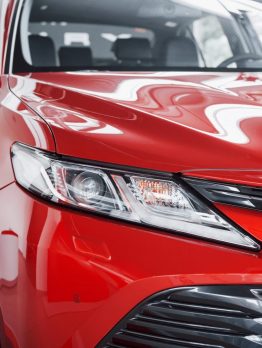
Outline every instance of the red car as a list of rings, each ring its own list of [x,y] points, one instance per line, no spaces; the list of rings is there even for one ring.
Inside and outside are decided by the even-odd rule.
[[[0,287],[0,341],[3,348],[258,348],[262,345],[262,4],[251,0],[74,0],[1,0],[0,5]]]

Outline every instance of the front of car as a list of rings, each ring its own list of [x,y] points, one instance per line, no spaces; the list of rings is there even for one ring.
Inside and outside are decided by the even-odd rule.
[[[1,344],[5,347],[42,348],[205,347],[219,348],[260,347],[262,343],[261,211],[262,207],[261,144],[262,116],[262,30],[261,26],[262,6],[254,1],[215,1],[202,0],[196,3],[190,0],[107,0],[77,0],[72,8],[72,1],[36,0],[15,2],[10,21],[10,38],[6,50],[5,69],[2,79],[0,128],[4,129],[1,150],[3,174],[0,180],[0,231],[0,244],[7,245],[10,252],[2,257],[0,303],[3,320]]]

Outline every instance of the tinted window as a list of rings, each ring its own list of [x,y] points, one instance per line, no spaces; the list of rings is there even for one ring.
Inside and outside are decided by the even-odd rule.
[[[14,67],[15,72],[30,71],[85,69],[127,70],[168,69],[189,69],[216,68],[228,58],[240,56],[249,52],[246,36],[241,33],[239,21],[217,0],[212,0],[212,7],[209,0],[141,0],[77,0],[73,1],[67,0],[26,0],[21,14],[17,37]],[[227,67],[246,67],[249,60],[242,59],[231,62]]]

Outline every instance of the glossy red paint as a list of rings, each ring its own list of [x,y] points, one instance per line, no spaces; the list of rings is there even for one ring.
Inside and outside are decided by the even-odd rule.
[[[217,169],[209,169],[185,171],[183,173],[184,176],[192,177],[214,181],[219,181],[231,183],[235,183],[257,187],[262,187],[262,179],[261,170],[257,169],[252,170],[232,169]]]
[[[14,142],[18,141],[30,144],[34,146],[53,151],[55,151],[55,146],[53,136],[47,124],[26,105],[11,92],[8,85],[8,81],[6,76],[1,76],[0,101],[0,123],[1,135],[0,158],[1,164],[0,189],[8,185],[14,181],[14,176],[11,161],[10,150]]]
[[[255,253],[144,228],[50,205],[31,196],[15,184],[10,157],[11,145],[17,141],[49,151],[83,159],[184,174],[217,180],[238,182],[262,187],[261,131],[262,127],[262,75],[194,73],[51,73],[4,76],[2,63],[0,89],[0,231],[8,238],[9,258],[0,261],[1,286],[0,290],[1,326],[6,334],[0,336],[2,347],[31,348],[93,348],[116,323],[141,301],[159,291],[175,287],[208,284],[262,284],[261,253]],[[262,231],[260,225],[261,213],[219,205],[218,208],[252,234],[262,241]],[[6,28],[9,28],[13,2],[10,1],[8,9],[4,14]],[[1,57],[5,56],[7,39],[1,31],[3,41]],[[13,267],[17,261],[18,274],[14,278]]]
[[[130,310],[138,303],[155,292],[174,287],[196,284],[261,284],[261,255],[190,239],[169,235],[157,230],[149,230],[88,215],[53,207],[30,197],[14,184],[0,192],[0,200],[10,202],[5,210],[0,211],[1,230],[10,227],[18,233],[20,242],[19,251],[19,277],[16,284],[9,288],[1,288],[1,306],[6,325],[16,338],[18,347],[48,347],[51,341],[53,347],[86,347],[91,348]],[[15,205],[17,212],[16,219],[12,219]]]
[[[262,110],[261,75],[256,75],[256,79],[246,80],[242,74],[218,73],[214,74],[208,73],[130,73],[41,73],[24,76],[13,76],[10,80],[12,91],[46,120],[52,129],[57,142],[57,151],[63,154],[87,159],[172,172],[181,172],[196,169],[231,169],[260,170],[262,161],[260,137],[262,129]]]

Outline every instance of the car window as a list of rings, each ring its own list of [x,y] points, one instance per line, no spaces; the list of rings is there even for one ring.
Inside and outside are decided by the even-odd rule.
[[[56,52],[57,54],[62,47],[91,47],[93,58],[97,64],[104,62],[110,62],[114,61],[115,55],[112,49],[114,43],[118,39],[122,39],[143,38],[149,40],[151,46],[154,46],[154,33],[150,30],[144,28],[120,26],[108,25],[78,23],[60,22],[42,22],[38,23],[31,23],[29,27],[29,32],[33,35],[38,35],[48,37],[54,42]]]
[[[241,36],[239,25],[230,12],[217,0],[212,0],[212,7],[209,0],[202,0],[198,2],[191,0],[138,0],[134,1],[126,0],[75,0],[73,6],[70,0],[63,0],[63,7],[60,0],[25,0],[18,27],[14,58],[14,72],[48,71],[59,70],[64,71],[90,69],[113,70],[159,70],[219,68],[220,63],[235,55],[230,46],[226,33],[231,33],[234,37],[234,44],[238,49],[238,54],[247,53],[243,43],[246,38]],[[244,60],[229,65],[229,68],[246,66]],[[186,28],[191,28],[192,36],[181,34]]]
[[[247,13],[247,15],[249,19],[252,26],[256,32],[261,43],[262,45],[262,13],[253,11],[251,13],[251,11]]]
[[[217,67],[221,63],[234,55],[232,51],[227,37],[219,20],[216,16],[207,16],[193,22],[192,27],[192,31],[195,41],[196,41],[201,52],[201,54],[205,64],[210,67]]]

